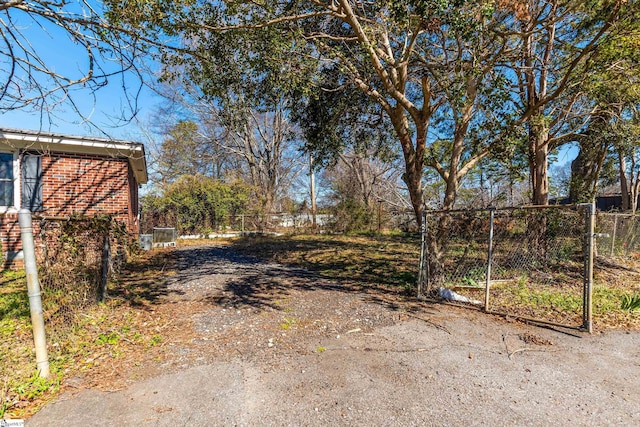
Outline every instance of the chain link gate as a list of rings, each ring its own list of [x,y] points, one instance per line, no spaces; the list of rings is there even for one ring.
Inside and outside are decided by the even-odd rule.
[[[559,326],[592,331],[592,298],[595,227],[595,207],[592,203],[568,206],[548,206],[471,210],[426,211],[423,218],[420,265],[418,284],[418,297],[441,299],[482,307],[484,311]]]

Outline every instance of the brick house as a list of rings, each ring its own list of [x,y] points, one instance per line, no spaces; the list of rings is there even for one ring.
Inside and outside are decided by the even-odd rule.
[[[19,226],[17,221],[19,208],[29,208],[36,217],[68,217],[75,214],[88,215],[109,214],[123,223],[131,234],[138,234],[138,187],[147,182],[147,173],[144,146],[139,143],[90,137],[69,136],[50,133],[0,128],[0,236],[3,259],[7,265],[22,258]],[[37,232],[37,221],[34,221],[34,232]]]

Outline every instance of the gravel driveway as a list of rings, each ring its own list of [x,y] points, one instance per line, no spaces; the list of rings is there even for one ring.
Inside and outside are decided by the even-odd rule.
[[[406,300],[392,290],[370,286],[363,288],[322,280],[305,271],[262,262],[236,254],[224,246],[184,248],[177,251],[178,273],[168,278],[167,290],[158,307],[175,310],[175,332],[166,344],[171,357],[154,367],[154,375],[111,393],[90,388],[74,394],[63,394],[57,402],[48,405],[26,423],[30,426],[85,426],[324,425],[522,425],[640,425],[640,333],[622,331],[573,335],[514,322],[473,311]]]

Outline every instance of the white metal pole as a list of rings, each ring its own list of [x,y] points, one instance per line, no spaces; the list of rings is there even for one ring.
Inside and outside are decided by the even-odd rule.
[[[612,257],[614,256],[615,242],[617,229],[618,219],[618,215],[614,213],[614,224],[612,234],[611,244],[610,255]]]
[[[315,232],[317,225],[317,216],[316,195],[315,180],[314,167],[313,156],[310,155],[309,159],[310,173],[310,190],[312,218],[312,225]]]
[[[46,342],[40,286],[39,282],[35,257],[35,247],[34,243],[31,212],[27,209],[21,209],[18,216],[21,233],[23,251],[24,255],[24,264],[27,280],[28,293],[36,356],[36,362],[39,376],[45,378],[49,376],[49,365]]]

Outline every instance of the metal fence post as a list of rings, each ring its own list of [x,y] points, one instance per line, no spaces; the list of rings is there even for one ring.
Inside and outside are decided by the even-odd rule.
[[[18,215],[24,258],[24,264],[27,281],[28,294],[36,355],[36,362],[39,376],[45,378],[49,376],[49,364],[47,352],[46,339],[40,288],[35,257],[35,249],[33,233],[31,212],[27,209],[21,209]]]
[[[593,286],[594,253],[595,225],[595,217],[596,215],[595,202],[587,204],[580,204],[585,207],[585,247],[586,251],[584,261],[584,280],[583,303],[583,326],[589,333],[593,333],[592,308]]]
[[[486,276],[485,299],[485,304],[484,308],[485,312],[489,311],[490,284],[491,280],[491,272],[493,249],[494,221],[495,208],[490,208],[490,220],[489,235],[488,246],[487,265]]]
[[[111,255],[110,238],[108,232],[105,236],[103,245],[102,256],[101,278],[100,285],[98,291],[98,301],[102,302],[106,299],[107,295],[107,289],[110,266]]]
[[[614,256],[615,242],[617,229],[618,219],[618,215],[614,213],[614,224],[612,234],[611,244],[610,255],[612,257]]]
[[[418,298],[422,298],[424,291],[424,284],[425,280],[428,280],[426,276],[427,276],[425,269],[426,247],[426,212],[422,212],[421,238],[421,245],[419,265],[418,288]]]

